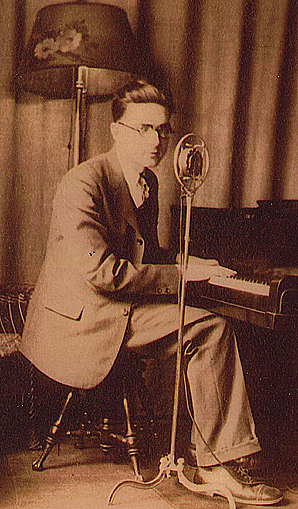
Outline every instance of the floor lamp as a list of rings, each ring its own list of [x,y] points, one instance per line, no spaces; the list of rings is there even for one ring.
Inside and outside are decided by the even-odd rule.
[[[89,3],[83,0],[53,4],[46,6],[38,11],[29,40],[25,48],[15,76],[17,86],[31,93],[36,94],[46,99],[72,99],[72,118],[69,148],[68,169],[83,161],[86,129],[86,101],[89,96],[100,98],[100,100],[109,99],[118,88],[128,82],[133,76],[142,74],[142,69],[139,49],[124,10],[115,6],[97,3]],[[34,385],[30,382],[29,414],[34,417]]]
[[[89,3],[83,0],[78,1],[53,4],[47,6],[38,11],[32,31],[16,74],[17,85],[27,91],[48,98],[72,98],[74,102],[74,111],[70,147],[69,168],[79,163],[83,158],[83,152],[86,117],[86,96],[100,97],[101,100],[110,98],[116,90],[130,80],[133,75],[142,75],[140,52],[128,21],[126,12],[121,8],[112,5],[96,3]]]

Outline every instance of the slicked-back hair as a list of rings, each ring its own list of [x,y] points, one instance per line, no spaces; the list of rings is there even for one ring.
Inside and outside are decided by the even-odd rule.
[[[173,103],[170,94],[161,90],[154,85],[143,79],[138,79],[129,83],[122,88],[115,94],[112,104],[112,113],[114,122],[116,122],[124,116],[128,103],[153,103],[158,104],[166,108],[170,115],[173,113]]]

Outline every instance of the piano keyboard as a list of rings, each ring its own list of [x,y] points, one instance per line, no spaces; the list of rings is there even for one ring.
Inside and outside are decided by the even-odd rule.
[[[243,278],[237,278],[237,276],[230,276],[226,277],[222,276],[212,276],[208,281],[208,285],[216,286],[224,288],[228,288],[257,295],[269,296],[270,286],[267,282],[260,282],[242,279]]]
[[[275,330],[295,330],[298,326],[298,275],[286,275],[270,279],[265,275],[266,281],[261,281],[258,277],[254,279],[247,276],[238,275],[227,276],[214,276],[207,281],[189,281],[188,284],[187,294],[188,304],[210,310],[218,314],[270,329]]]

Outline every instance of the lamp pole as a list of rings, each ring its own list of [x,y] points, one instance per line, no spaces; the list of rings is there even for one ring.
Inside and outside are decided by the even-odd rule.
[[[86,98],[88,86],[88,68],[83,66],[77,67],[77,77],[75,85],[75,100],[72,127],[70,149],[71,153],[69,159],[68,170],[82,162],[84,155],[85,144],[86,122],[87,117],[86,112]]]

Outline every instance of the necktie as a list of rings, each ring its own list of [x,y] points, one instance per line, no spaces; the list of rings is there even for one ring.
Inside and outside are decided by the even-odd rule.
[[[145,177],[144,172],[142,172],[141,174],[140,172],[139,178],[137,184],[141,187],[142,195],[142,200],[143,202],[147,200],[149,197],[149,191],[150,189]]]

